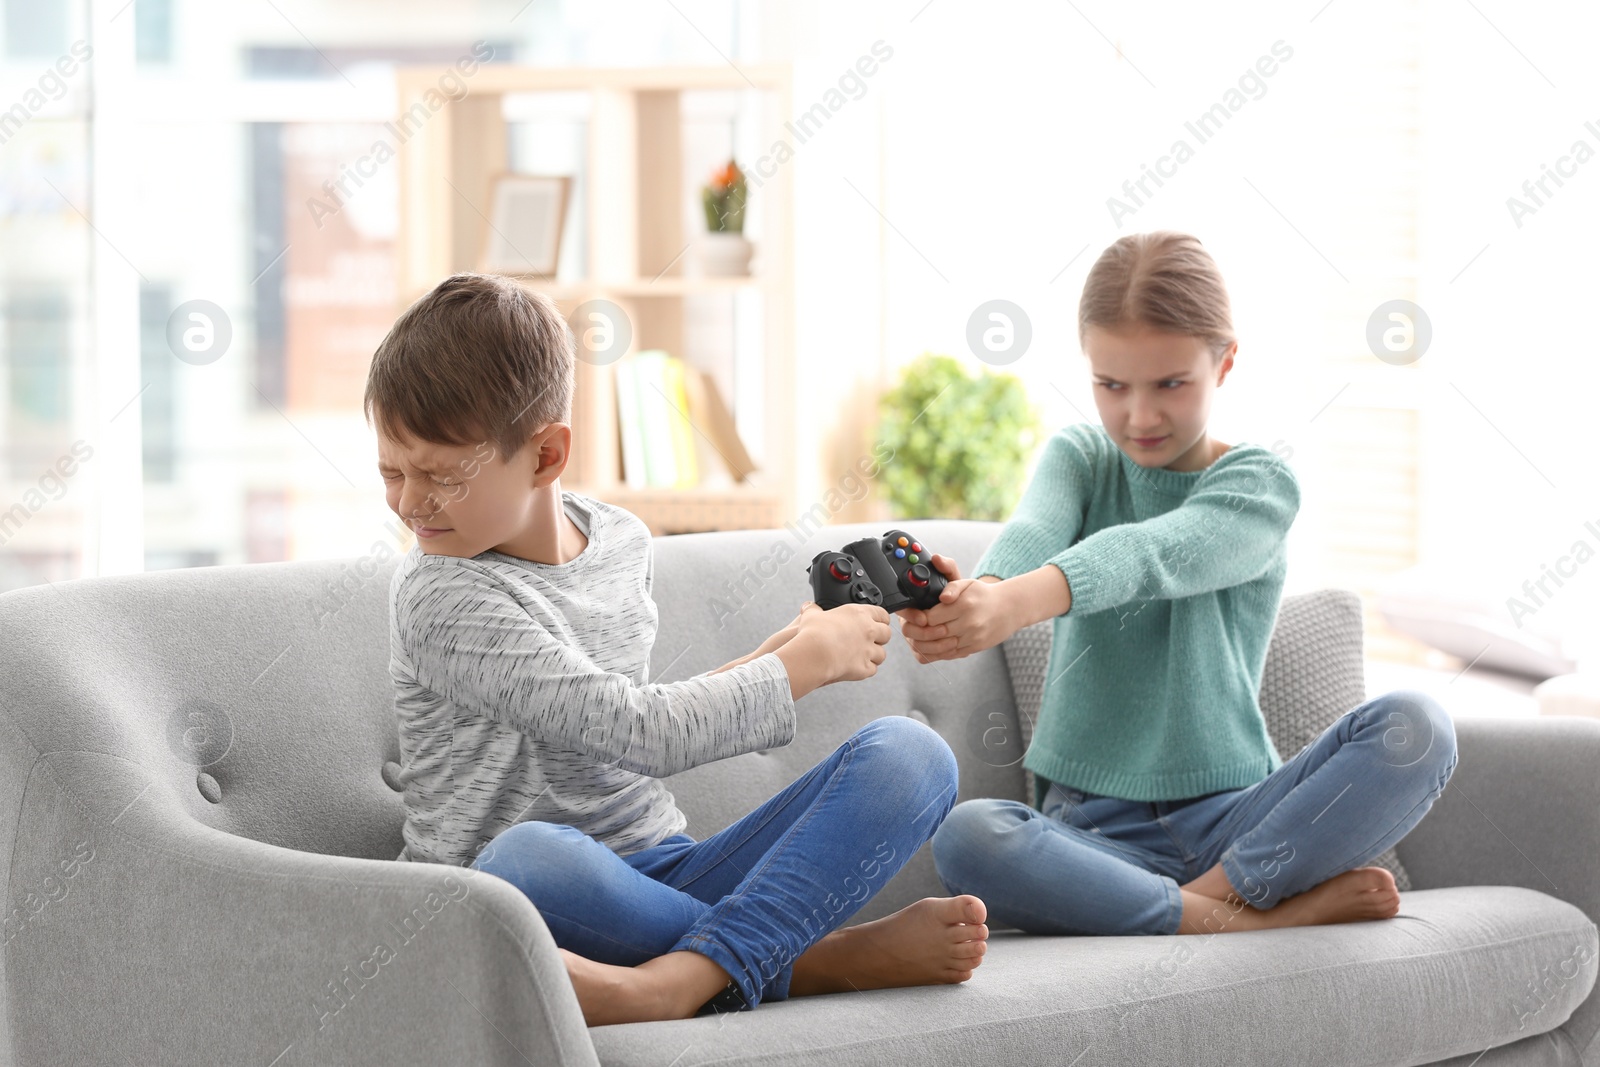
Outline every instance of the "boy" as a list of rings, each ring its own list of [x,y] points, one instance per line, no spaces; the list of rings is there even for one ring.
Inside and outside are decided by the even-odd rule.
[[[458,273],[403,312],[374,354],[363,409],[376,423],[388,504],[419,536],[391,579],[391,644],[407,813],[401,859],[469,865],[514,883],[538,907],[559,946],[588,1024],[679,1018],[795,995],[967,980],[986,949],[985,907],[975,896],[929,897],[878,921],[836,930],[930,838],[957,796],[955,759],[937,733],[908,717],[878,718],[758,809],[701,843],[681,832],[686,822],[660,778],[699,764],[792,741],[796,700],[822,685],[873,676],[892,632],[883,608],[852,604],[826,612],[808,602],[794,621],[747,656],[682,682],[646,683],[656,625],[650,532],[626,510],[559,487],[571,451],[572,336],[551,301],[501,277]]]

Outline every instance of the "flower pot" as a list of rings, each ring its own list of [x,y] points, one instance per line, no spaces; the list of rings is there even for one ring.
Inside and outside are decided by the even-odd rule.
[[[750,274],[750,264],[754,246],[739,233],[713,231],[702,234],[697,251],[701,275],[712,277],[746,276]]]

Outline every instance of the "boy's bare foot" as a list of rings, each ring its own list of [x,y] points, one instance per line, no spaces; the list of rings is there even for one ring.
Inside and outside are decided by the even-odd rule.
[[[790,985],[790,996],[933,984],[951,984],[966,981],[981,963],[987,947],[986,909],[980,898],[964,894],[955,897],[926,897],[887,917],[833,931],[795,960]]]
[[[982,960],[988,935],[985,905],[973,895],[922,899],[885,918],[831,932],[795,961],[790,986],[790,996],[966,981]],[[726,985],[728,972],[709,958],[687,950],[669,953],[633,967],[605,964],[559,949],[587,1025],[690,1018]]]
[[[1400,900],[1392,874],[1384,867],[1370,866],[1357,868],[1340,874],[1301,894],[1281,900],[1275,907],[1264,911],[1256,909],[1233,893],[1228,903],[1183,889],[1183,913],[1179,933],[1196,934],[1374,920],[1392,917],[1398,912]]]
[[[725,970],[709,958],[686,950],[669,953],[633,967],[616,966],[591,960],[559,948],[587,1025],[594,1026],[618,1023],[690,1018],[726,985],[729,977]]]

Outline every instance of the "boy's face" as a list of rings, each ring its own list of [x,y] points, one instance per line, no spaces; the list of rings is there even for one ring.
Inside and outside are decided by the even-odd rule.
[[[1085,332],[1084,349],[1091,365],[1096,403],[1104,427],[1115,443],[1140,466],[1188,470],[1202,470],[1212,459],[1206,431],[1213,393],[1232,367],[1234,345],[1220,362],[1214,360],[1210,348],[1202,338],[1154,330],[1141,325],[1115,331],[1091,326]]]
[[[566,462],[563,448],[560,463],[541,465],[541,455],[548,461],[547,443],[554,431],[565,429],[564,424],[549,424],[536,430],[516,455],[507,461],[493,441],[455,447],[407,438],[396,440],[378,430],[379,470],[384,480],[387,504],[417,535],[422,552],[468,558],[516,540],[533,522],[537,490],[552,483]]]

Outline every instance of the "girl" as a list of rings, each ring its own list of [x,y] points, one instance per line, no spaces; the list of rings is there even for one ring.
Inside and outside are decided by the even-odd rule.
[[[1215,932],[1386,918],[1397,913],[1400,898],[1389,870],[1363,865],[1405,836],[1438,797],[1456,764],[1453,726],[1437,702],[1419,691],[1394,691],[1353,708],[1286,764],[1275,750],[1256,702],[1285,574],[1285,537],[1301,501],[1296,477],[1277,453],[1250,443],[1223,444],[1206,433],[1212,397],[1233,366],[1237,347],[1224,280],[1198,239],[1176,232],[1121,237],[1104,252],[1088,275],[1079,308],[1080,341],[1091,365],[1101,426],[1069,425],[1052,438],[1021,503],[966,580],[946,556],[933,562],[952,581],[935,608],[903,612],[902,630],[920,663],[960,657],[988,648],[1035,621],[1055,619],[1050,665],[1039,721],[1023,763],[1037,776],[1033,805],[990,797],[957,804],[931,842],[937,870],[949,891],[980,895],[993,922],[1054,934],[1161,934]]]

